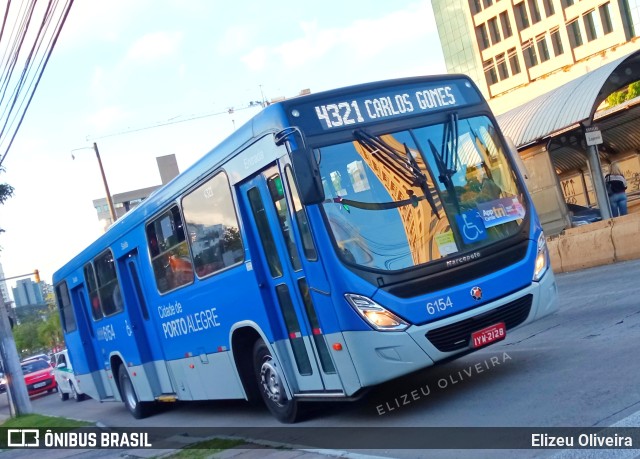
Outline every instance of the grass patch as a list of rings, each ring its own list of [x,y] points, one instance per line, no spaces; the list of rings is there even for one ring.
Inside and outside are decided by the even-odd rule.
[[[61,417],[46,416],[38,414],[28,414],[8,419],[0,426],[4,428],[74,428],[88,426],[92,426],[93,423],[83,421],[79,421]]]
[[[79,421],[61,417],[46,416],[38,414],[30,414],[8,419],[0,425],[2,429],[28,428],[31,429],[43,428],[73,429],[81,427],[93,426],[94,424],[89,422]],[[247,443],[243,440],[214,438],[189,445],[173,454],[167,456],[163,456],[163,459],[206,459],[213,454]],[[0,438],[0,448],[6,448],[5,439]]]
[[[20,415],[14,418],[10,418],[0,425],[4,433],[8,429],[47,429],[52,428],[61,429],[64,431],[87,426],[93,426],[93,423],[83,421],[79,421],[61,417],[47,416],[36,414]],[[0,438],[0,449],[6,448],[8,443],[6,438]]]
[[[204,459],[216,453],[244,444],[245,442],[241,440],[225,439],[213,438],[215,439],[208,440],[190,445],[171,455],[167,456],[163,456],[163,459]]]

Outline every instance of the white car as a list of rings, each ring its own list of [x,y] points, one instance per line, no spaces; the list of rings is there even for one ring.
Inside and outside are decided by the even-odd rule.
[[[74,375],[73,368],[66,349],[60,352],[59,352],[54,355],[54,370],[53,370],[58,386],[58,392],[62,401],[66,401],[70,397],[78,402],[84,400],[86,396],[79,387],[78,382]]]

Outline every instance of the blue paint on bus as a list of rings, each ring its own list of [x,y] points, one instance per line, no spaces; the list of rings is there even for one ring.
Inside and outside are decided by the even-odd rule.
[[[54,283],[69,355],[83,391],[98,400],[122,400],[135,417],[145,416],[155,401],[262,397],[270,411],[282,422],[296,421],[305,400],[347,399],[357,395],[361,389],[474,350],[474,343],[484,343],[556,310],[556,288],[544,237],[532,202],[493,115],[475,85],[463,75],[401,79],[360,85],[287,100],[269,106],[176,178],[113,224],[105,234],[55,272]]]

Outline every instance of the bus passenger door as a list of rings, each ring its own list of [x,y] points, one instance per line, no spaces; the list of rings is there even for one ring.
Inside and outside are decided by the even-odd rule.
[[[275,340],[273,344],[285,369],[293,392],[299,394],[318,392],[342,392],[343,388],[332,360],[319,320],[312,302],[300,253],[304,247],[298,247],[297,236],[289,213],[290,201],[283,185],[283,180],[278,166],[274,164],[251,178],[240,186],[240,191],[250,243],[251,261],[262,289],[268,314],[280,325],[280,330],[274,330]]]
[[[125,358],[136,358],[143,367],[154,397],[160,396],[163,392],[160,386],[159,373],[155,362],[161,360],[163,366],[164,358],[154,358],[149,339],[148,329],[149,325],[149,314],[139,274],[138,250],[134,249],[118,259],[118,265],[120,276],[126,316],[125,321],[125,329],[128,337],[133,338],[134,345],[127,348],[129,355]],[[155,349],[160,349],[159,344]]]
[[[94,387],[89,387],[81,383],[81,389],[88,395],[97,400],[103,400],[111,396],[106,390],[107,385],[103,380],[106,376],[104,370],[106,365],[108,365],[108,357],[104,358],[99,354],[100,347],[95,335],[95,331],[89,315],[89,311],[86,300],[88,297],[84,286],[81,285],[72,289],[70,293],[76,317],[80,340],[80,343],[74,343],[71,350],[71,359],[76,373],[83,373],[86,368],[90,374]]]

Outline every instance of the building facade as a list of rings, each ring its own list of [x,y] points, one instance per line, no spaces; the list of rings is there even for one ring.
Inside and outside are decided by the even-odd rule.
[[[112,195],[112,199],[115,213],[117,218],[120,218],[130,210],[134,208],[147,198],[156,190],[170,181],[179,174],[179,169],[177,163],[176,156],[172,154],[156,158],[162,184],[154,186],[126,192]],[[107,202],[106,197],[93,200],[93,204],[98,216],[98,220],[104,223],[105,230],[113,223]]]
[[[574,79],[640,48],[640,0],[431,0],[448,72],[469,74],[490,101],[494,113],[502,113]]]
[[[8,305],[13,302],[9,296],[9,294],[6,283],[4,280],[0,280],[0,296],[1,294],[5,305]],[[4,279],[5,276],[1,262],[0,264],[0,279]]]
[[[16,307],[30,306],[35,305],[41,305],[45,303],[40,283],[33,282],[31,279],[22,279],[17,281],[16,287],[12,289],[14,299]]]

